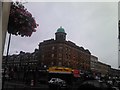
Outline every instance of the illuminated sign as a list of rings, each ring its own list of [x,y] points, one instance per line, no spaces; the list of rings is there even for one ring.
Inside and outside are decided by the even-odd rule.
[[[75,69],[76,70],[73,70],[74,77],[80,77],[80,71]]]
[[[51,67],[48,69],[49,73],[55,72],[53,73],[72,73],[72,69],[71,68],[59,67]]]

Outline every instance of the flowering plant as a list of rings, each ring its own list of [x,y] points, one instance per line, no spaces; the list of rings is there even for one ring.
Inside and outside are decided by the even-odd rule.
[[[23,3],[17,2],[12,2],[11,5],[9,18],[8,25],[8,33],[15,35],[21,35],[22,37],[25,36],[29,36],[29,38],[32,34],[32,33],[36,31],[35,27],[36,29],[38,25],[37,23],[36,25],[36,22],[34,18],[33,16],[32,18],[32,14],[29,12],[27,10],[22,4]]]

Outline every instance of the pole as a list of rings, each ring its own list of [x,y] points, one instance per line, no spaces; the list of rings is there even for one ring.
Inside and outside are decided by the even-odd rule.
[[[9,37],[7,49],[7,53],[5,62],[4,67],[3,77],[2,84],[2,90],[4,90],[5,78],[5,73],[7,68],[7,64],[9,51],[10,44],[11,38],[11,34],[9,34]]]
[[[119,19],[118,26],[118,70],[120,70],[120,21]],[[118,75],[120,75],[119,73]]]

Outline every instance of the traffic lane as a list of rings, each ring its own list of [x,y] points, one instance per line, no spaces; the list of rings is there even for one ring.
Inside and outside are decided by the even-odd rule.
[[[99,89],[102,90],[100,89],[105,90],[113,90],[111,85],[110,87],[107,83],[103,82],[99,82],[98,80],[86,80],[88,81],[84,81],[80,86],[79,84],[78,90],[80,90],[84,88],[85,89],[91,88],[94,89]]]

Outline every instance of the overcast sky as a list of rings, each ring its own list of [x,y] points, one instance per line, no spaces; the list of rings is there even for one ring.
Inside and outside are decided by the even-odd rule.
[[[33,52],[35,48],[38,48],[38,44],[44,40],[55,38],[55,33],[60,26],[62,26],[67,34],[67,40],[69,40],[75,43],[76,43],[76,45],[84,47],[85,49],[89,49],[92,55],[97,56],[99,60],[100,61],[110,65],[114,68],[118,68],[118,24],[117,26],[118,18],[118,9],[117,2],[91,2],[83,2],[85,3],[80,2],[76,3],[70,2],[56,2],[58,3],[50,2],[51,3],[47,2],[46,3],[42,2],[32,3],[34,2],[30,2],[23,5],[30,11],[35,18],[36,21],[39,25],[36,32],[31,35],[33,36],[29,37],[12,36],[10,48],[10,54],[14,54],[21,51],[29,52]],[[8,36],[6,39],[6,45],[8,41]],[[6,50],[5,49],[4,54],[6,54]],[[7,45],[4,47],[7,48]]]

